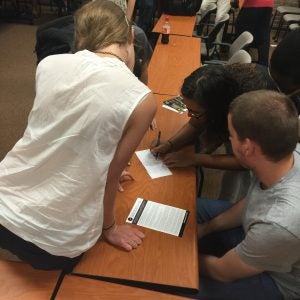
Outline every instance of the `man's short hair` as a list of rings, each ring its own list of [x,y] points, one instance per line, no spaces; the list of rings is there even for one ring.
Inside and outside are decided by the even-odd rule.
[[[232,117],[232,124],[238,136],[241,141],[248,138],[259,144],[264,155],[273,161],[279,161],[293,152],[296,146],[298,137],[298,118],[297,111],[292,101],[286,96],[278,92],[263,90],[246,93],[234,99],[230,106],[229,111]]]
[[[295,85],[300,84],[300,28],[289,32],[273,51],[270,61],[270,66],[272,70],[282,77],[285,77]]]

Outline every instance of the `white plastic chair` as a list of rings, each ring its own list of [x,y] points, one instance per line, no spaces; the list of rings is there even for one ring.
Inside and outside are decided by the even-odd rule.
[[[242,49],[238,51],[228,60],[227,64],[242,63],[251,63],[252,61],[252,59],[249,53],[246,51]]]
[[[288,14],[296,14],[296,15],[300,14],[300,7],[288,6],[278,6],[273,17],[271,25],[271,28],[273,28],[274,22],[278,14],[281,14],[278,24],[279,25],[275,28],[273,29],[276,29],[276,32],[272,39],[276,42],[277,42],[284,22],[284,16]]]
[[[246,31],[239,35],[239,36],[232,44],[226,43],[215,43],[215,45],[214,54],[218,57],[220,56],[218,52],[218,46],[225,46],[229,47],[227,60],[212,60],[206,61],[203,63],[214,64],[225,64],[231,59],[234,54],[240,50],[244,49],[248,46],[253,42],[253,36],[250,32]]]

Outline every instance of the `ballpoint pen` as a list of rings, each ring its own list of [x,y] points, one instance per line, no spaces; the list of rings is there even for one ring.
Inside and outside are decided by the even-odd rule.
[[[155,147],[159,146],[160,144],[161,131],[159,131],[158,134],[157,142]],[[159,153],[158,151],[155,156],[156,159],[158,159]]]

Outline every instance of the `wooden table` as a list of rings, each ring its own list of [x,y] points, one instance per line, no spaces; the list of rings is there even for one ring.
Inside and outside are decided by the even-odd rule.
[[[124,300],[128,299],[133,300],[177,300],[190,299],[187,298],[155,291],[134,287],[98,280],[84,278],[72,275],[67,275],[64,279],[61,286],[55,299],[58,300],[85,300],[89,299],[106,300]]]
[[[143,198],[189,210],[190,214],[182,238],[141,227],[137,227],[144,232],[146,236],[141,246],[130,252],[123,251],[101,240],[85,254],[82,260],[74,270],[74,273],[96,276],[106,278],[112,278],[149,284],[172,286],[178,288],[194,290],[198,290],[198,260],[196,226],[196,206],[195,195],[196,189],[195,172],[193,168],[173,170],[173,175],[151,180],[144,168],[134,154],[129,170],[135,178],[135,182],[129,182],[124,186],[125,192],[118,194],[116,201],[116,217],[118,223],[124,223],[137,197]],[[167,96],[155,95],[158,104],[157,123],[162,133],[162,139],[166,139],[175,133],[187,120],[187,114],[180,115],[160,106]],[[148,130],[138,149],[145,149],[149,148],[150,143],[158,133]]]
[[[176,16],[168,15],[169,19],[169,22],[171,26],[171,35],[178,35],[187,36],[191,37],[194,29],[196,18],[195,16]],[[152,31],[152,32],[161,33],[162,31],[162,27],[165,20],[165,14],[162,14]]]
[[[154,50],[148,69],[149,76],[148,85],[153,92],[153,93],[169,95],[176,95],[180,94],[180,91],[183,81],[189,74],[200,66],[200,39],[191,37],[170,35],[169,44],[162,44],[160,38],[159,39]]]
[[[60,275],[60,271],[45,271],[33,269],[30,265],[22,262],[16,262],[10,261],[0,260],[0,277],[1,281],[0,292],[0,299],[11,299],[34,300],[48,300],[50,299],[56,285],[56,283]]]

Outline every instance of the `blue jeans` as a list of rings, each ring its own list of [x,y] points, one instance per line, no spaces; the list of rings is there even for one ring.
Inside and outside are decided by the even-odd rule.
[[[189,295],[190,298],[203,299],[241,300],[263,300],[267,299],[278,300],[283,300],[282,296],[272,278],[266,273],[261,273],[261,274],[246,278],[227,283],[220,282],[209,278],[200,277],[200,289],[198,295]],[[244,233],[242,227],[211,234],[205,237],[199,241],[199,252],[204,253],[221,256],[234,247],[244,239]],[[197,215],[198,223],[202,223],[211,219],[231,207],[230,203],[226,201],[199,198],[198,200]],[[200,262],[200,269],[201,267],[201,260]]]

